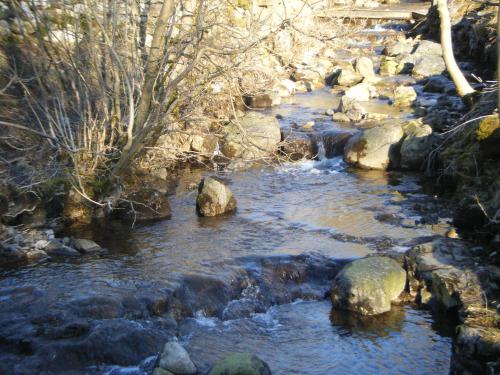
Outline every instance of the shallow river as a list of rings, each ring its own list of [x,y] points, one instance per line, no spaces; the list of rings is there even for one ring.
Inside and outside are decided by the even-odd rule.
[[[0,360],[5,368],[16,368],[10,373],[23,373],[24,369],[43,369],[53,373],[140,374],[152,368],[154,351],[172,334],[177,335],[202,373],[226,354],[236,351],[254,352],[268,362],[274,374],[448,374],[451,349],[450,325],[435,320],[428,312],[408,307],[396,307],[393,312],[374,319],[358,321],[341,312],[332,312],[330,301],[322,299],[329,286],[329,272],[334,268],[322,269],[320,263],[338,262],[380,251],[403,251],[415,244],[442,234],[441,203],[424,192],[417,176],[408,174],[351,171],[339,157],[219,173],[229,182],[238,202],[237,213],[216,218],[199,218],[195,212],[196,193],[187,187],[214,171],[194,170],[183,172],[170,200],[173,214],[172,220],[131,228],[118,224],[102,228],[81,228],[76,234],[93,238],[109,250],[106,254],[73,260],[58,260],[14,270],[0,270]],[[298,96],[293,101],[270,112],[283,115],[282,126],[289,126],[291,121],[316,120],[321,130],[337,126],[321,114],[332,105],[333,97],[326,90]],[[274,270],[293,266],[295,260],[304,263],[304,280],[276,286],[271,282]],[[84,319],[82,333],[54,336],[59,326]],[[117,339],[113,327],[100,337],[98,330],[113,321],[122,332],[136,332]],[[168,317],[175,300],[189,299],[202,301],[183,305],[173,314],[178,324]],[[436,225],[421,225],[419,221],[430,214]],[[124,345],[122,356],[105,347]],[[249,282],[256,274],[263,275],[261,285]],[[233,304],[251,305],[250,310],[233,309]],[[19,349],[15,340],[26,340],[26,350]],[[168,307],[149,308],[163,300]],[[235,280],[247,280],[243,286],[235,287]],[[101,351],[99,355],[88,354],[93,350]]]

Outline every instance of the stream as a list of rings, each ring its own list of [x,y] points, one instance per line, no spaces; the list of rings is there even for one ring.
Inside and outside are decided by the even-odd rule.
[[[330,301],[325,298],[331,279],[348,260],[383,251],[404,251],[414,245],[444,234],[447,217],[443,203],[425,192],[418,175],[396,172],[357,171],[349,169],[339,156],[236,171],[219,170],[218,175],[227,180],[238,202],[236,214],[212,218],[199,218],[195,211],[196,192],[189,187],[216,171],[204,169],[182,170],[170,198],[173,215],[171,220],[133,227],[115,223],[108,226],[74,229],[70,234],[93,239],[109,250],[103,254],[48,262],[0,272],[0,373],[31,373],[146,374],[154,367],[155,355],[170,337],[176,336],[187,349],[202,375],[226,355],[236,351],[250,351],[267,361],[274,374],[448,374],[453,328],[452,323],[410,306],[398,307],[379,317],[359,320],[339,311],[332,311]],[[335,99],[327,89],[298,95],[291,101],[269,111],[273,115],[280,114],[282,127],[312,119],[317,122],[317,133],[339,127],[323,114]],[[374,103],[378,112],[392,110],[385,102]]]

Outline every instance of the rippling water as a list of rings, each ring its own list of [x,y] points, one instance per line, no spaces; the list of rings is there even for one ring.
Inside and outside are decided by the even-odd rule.
[[[17,317],[23,325],[32,324],[47,306],[58,316],[66,316],[76,300],[89,296],[139,295],[153,291],[159,295],[179,283],[182,275],[200,275],[225,280],[233,265],[248,256],[272,257],[277,255],[317,254],[328,258],[349,259],[384,250],[402,251],[425,238],[439,234],[432,227],[415,224],[421,218],[415,207],[440,206],[436,199],[423,193],[417,177],[407,174],[348,170],[340,158],[315,161],[308,161],[222,173],[239,201],[236,214],[212,218],[199,218],[195,212],[196,193],[186,187],[212,172],[204,170],[186,170],[181,175],[171,201],[173,216],[171,220],[131,228],[116,223],[105,227],[77,229],[74,233],[94,239],[110,251],[104,255],[57,261],[0,272],[0,321],[4,330],[12,331],[9,318]],[[252,351],[268,361],[274,374],[443,374],[448,372],[451,340],[434,326],[428,313],[408,308],[398,308],[376,320],[360,322],[346,320],[343,314],[331,314],[329,301],[307,301],[272,307],[269,311],[236,320],[222,321],[216,318],[181,319],[180,336],[197,364],[204,370],[226,354],[235,350]],[[273,111],[283,115],[282,126],[289,126],[291,118],[300,120],[318,116],[334,100],[328,92],[312,95],[303,95]],[[142,367],[99,366],[88,371],[94,373],[143,373],[146,365],[151,365],[151,359]],[[126,319],[152,324],[151,333],[162,329],[139,315]]]

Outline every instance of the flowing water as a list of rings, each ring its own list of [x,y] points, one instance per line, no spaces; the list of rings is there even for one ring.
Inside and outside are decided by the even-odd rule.
[[[76,230],[73,234],[94,239],[108,249],[108,253],[69,260],[58,260],[18,269],[0,271],[0,370],[13,369],[10,373],[46,370],[53,373],[140,374],[151,368],[154,354],[171,335],[178,335],[202,373],[228,353],[236,351],[254,352],[268,362],[274,374],[447,374],[449,369],[451,340],[446,322],[437,323],[429,313],[409,307],[396,307],[392,312],[373,319],[357,320],[341,312],[332,311],[330,302],[324,299],[331,278],[347,260],[382,251],[403,251],[416,244],[442,234],[443,217],[438,214],[445,211],[438,199],[424,193],[417,175],[350,170],[339,157],[218,173],[230,184],[238,202],[237,213],[214,218],[199,218],[195,212],[196,193],[188,186],[215,171],[199,169],[183,171],[170,199],[173,219],[132,228],[117,224]],[[334,103],[333,95],[325,90],[312,94],[298,95],[293,101],[269,112],[282,115],[282,127],[314,118],[320,131],[338,127],[321,114]],[[376,105],[378,111],[391,111],[382,101]]]

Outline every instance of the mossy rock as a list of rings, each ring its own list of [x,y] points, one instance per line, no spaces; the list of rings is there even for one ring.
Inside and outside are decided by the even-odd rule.
[[[343,268],[336,277],[333,282],[331,294],[331,299],[335,308],[347,310],[364,315],[377,315],[391,310],[391,302],[396,301],[404,290],[406,285],[406,272],[396,261],[390,258],[378,256],[355,260]]]
[[[218,364],[210,371],[209,375],[271,375],[271,371],[268,365],[254,354],[248,353],[234,353],[225,358],[223,361]]]
[[[477,140],[482,141],[488,138],[494,131],[500,127],[499,120],[498,116],[494,115],[496,116],[491,116],[486,118],[481,121],[478,128],[476,132]]]

